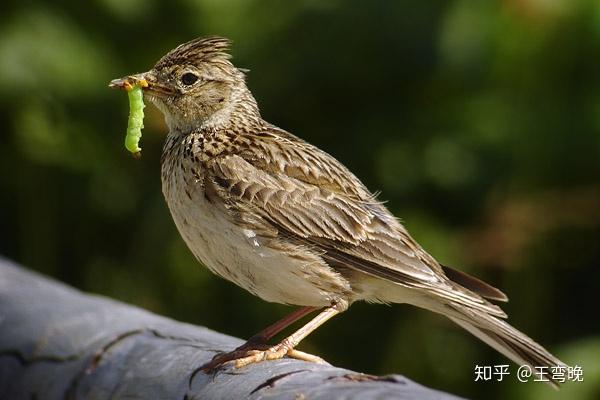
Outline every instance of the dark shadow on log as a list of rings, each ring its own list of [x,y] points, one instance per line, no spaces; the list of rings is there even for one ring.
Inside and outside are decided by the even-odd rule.
[[[365,375],[343,369],[287,359],[261,363],[237,370],[226,369],[209,376],[194,371],[218,352],[233,349],[243,341],[204,328],[178,322],[106,298],[86,294],[21,268],[0,258],[0,399],[50,399],[173,399],[177,400],[266,398],[279,399],[456,399],[453,396],[426,388],[398,375],[379,377]]]

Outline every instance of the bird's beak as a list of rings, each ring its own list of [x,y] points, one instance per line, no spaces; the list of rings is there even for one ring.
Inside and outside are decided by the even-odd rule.
[[[127,91],[131,90],[135,85],[139,86],[144,90],[156,95],[165,94],[169,94],[173,91],[168,87],[159,83],[155,74],[151,71],[134,75],[130,75],[122,78],[112,80],[109,84],[109,87],[114,88],[122,89]]]
[[[132,75],[117,79],[112,80],[109,84],[109,87],[123,89],[127,91],[131,90],[135,85],[142,87],[143,89],[149,87],[149,77],[150,73],[142,73],[140,74]]]

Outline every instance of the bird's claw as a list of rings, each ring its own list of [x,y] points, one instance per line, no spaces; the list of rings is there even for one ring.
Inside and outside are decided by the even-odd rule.
[[[286,356],[296,359],[311,362],[322,364],[329,364],[324,360],[317,356],[290,348],[284,344],[278,344],[274,346],[270,346],[247,342],[245,344],[230,352],[216,355],[211,361],[205,364],[200,368],[203,372],[208,373],[217,369],[223,368],[229,364],[233,364],[233,368],[238,369],[256,363],[263,361],[280,359]]]

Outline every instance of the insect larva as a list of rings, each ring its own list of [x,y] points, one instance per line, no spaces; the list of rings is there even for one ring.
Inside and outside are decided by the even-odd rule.
[[[127,131],[125,139],[125,148],[129,151],[136,157],[141,157],[141,149],[138,145],[142,135],[143,122],[144,114],[143,110],[145,106],[143,100],[142,87],[147,87],[147,81],[141,80],[134,85],[127,83],[124,86],[128,94],[130,110],[128,121]]]

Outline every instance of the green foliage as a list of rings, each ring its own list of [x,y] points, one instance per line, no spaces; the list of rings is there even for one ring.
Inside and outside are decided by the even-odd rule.
[[[161,195],[159,161],[165,129],[161,114],[151,106],[146,109],[143,159],[135,161],[121,149],[128,108],[125,97],[107,88],[110,79],[149,69],[164,52],[193,37],[215,34],[231,37],[236,65],[250,69],[248,81],[266,119],[318,145],[346,163],[402,219],[418,241],[442,261],[486,279],[506,292],[512,300],[506,306],[511,322],[572,363],[584,365],[586,383],[567,386],[572,399],[598,399],[597,371],[600,366],[596,287],[600,277],[598,187],[600,143],[600,4],[597,0],[480,2],[474,1],[321,1],[227,0],[52,2],[4,2],[0,22],[0,253],[86,290],[118,298],[169,316],[246,338],[291,309],[266,303],[201,269],[178,236]],[[327,324],[300,346],[340,365],[372,373],[402,373],[425,384],[474,398],[545,398],[553,394],[550,388],[518,383],[514,377],[500,384],[473,382],[475,364],[492,365],[507,361],[439,316],[406,307],[355,304],[350,311]]]

